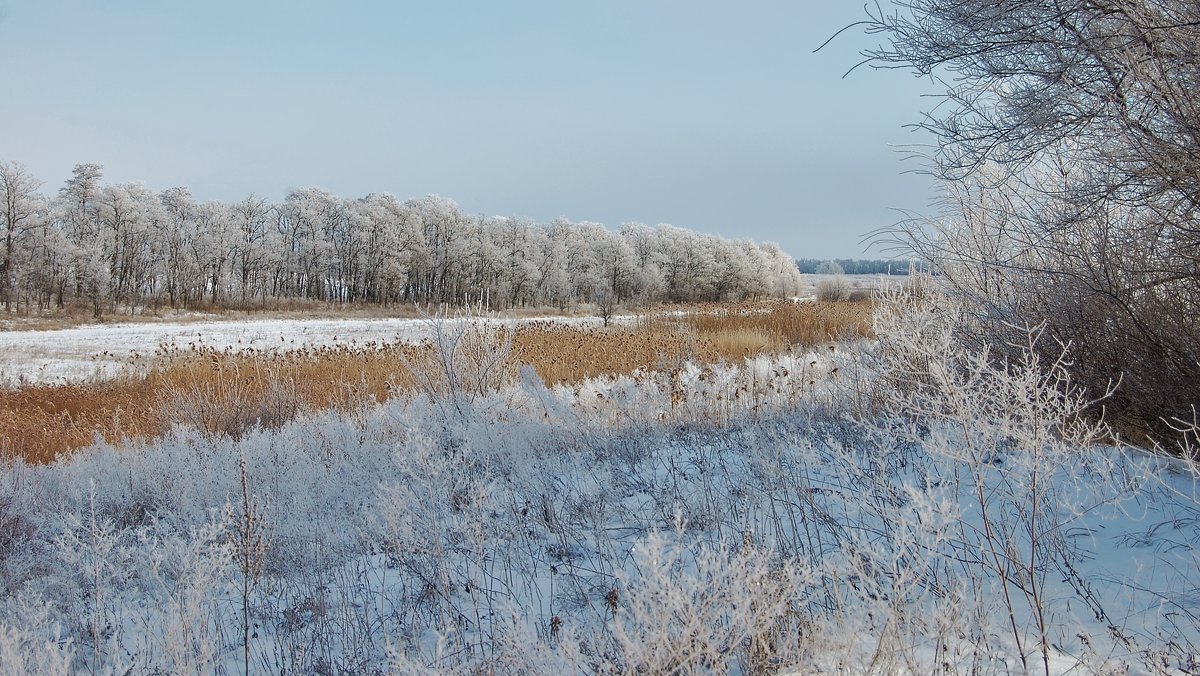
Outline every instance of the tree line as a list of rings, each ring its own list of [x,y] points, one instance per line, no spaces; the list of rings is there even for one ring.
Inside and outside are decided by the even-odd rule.
[[[918,259],[829,259],[801,258],[796,260],[797,266],[801,273],[812,274],[887,275],[907,275],[911,272],[929,272],[929,266],[925,261]]]
[[[99,164],[79,164],[55,196],[43,195],[40,182],[18,162],[0,162],[0,230],[5,238],[0,258],[0,301],[8,312],[38,312],[80,303],[90,306],[94,315],[141,308],[251,308],[293,298],[335,303],[479,305],[493,310],[535,305],[568,308],[580,302],[598,304],[709,301],[798,294],[802,283],[794,261],[776,246],[703,234],[668,225],[624,224],[615,232],[599,224],[558,219],[546,224],[523,218],[473,216],[462,211],[453,201],[433,195],[402,201],[387,193],[347,199],[316,188],[297,189],[277,204],[252,195],[237,202],[197,201],[187,188],[177,187],[156,193],[139,183],[106,185]]]

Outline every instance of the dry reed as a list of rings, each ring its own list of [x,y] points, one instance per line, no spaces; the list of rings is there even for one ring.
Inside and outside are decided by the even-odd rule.
[[[153,370],[108,381],[64,386],[28,386],[0,392],[0,453],[37,463],[50,462],[60,453],[86,446],[98,436],[114,442],[130,438],[156,438],[178,422],[210,434],[237,437],[256,426],[277,427],[307,410],[352,410],[416,389],[414,370],[427,369],[435,355],[430,342],[417,345],[369,343],[355,346],[319,347],[280,352],[201,348],[160,350]],[[671,369],[686,361],[714,363],[827,342],[849,336],[870,336],[871,303],[800,303],[773,301],[695,306],[685,312],[666,310],[647,312],[631,323],[587,329],[549,321],[522,323],[514,334],[509,373],[519,364],[530,364],[547,384],[572,383],[601,375],[629,374],[639,369]]]

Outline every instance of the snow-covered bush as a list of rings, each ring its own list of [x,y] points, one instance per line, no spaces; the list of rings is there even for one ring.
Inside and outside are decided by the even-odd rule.
[[[51,613],[47,604],[36,602],[31,603],[26,599],[10,599],[5,599],[4,608],[5,614],[11,616],[12,622],[6,621],[0,622],[0,673],[4,676],[24,676],[30,674],[50,676],[64,676],[74,673],[72,666],[74,654],[70,638],[64,637],[60,625],[51,619]]]
[[[823,276],[816,282],[816,298],[821,301],[830,302],[837,302],[849,300],[853,290],[849,281],[844,274],[832,274]]]
[[[805,598],[817,586],[810,571],[799,571],[794,562],[757,546],[748,532],[736,551],[726,544],[687,546],[681,523],[670,540],[655,532],[632,546],[632,571],[617,576],[618,584],[606,595],[615,648],[600,667],[626,673],[740,673],[767,674],[801,662],[814,648],[804,634],[809,620],[803,610]]]

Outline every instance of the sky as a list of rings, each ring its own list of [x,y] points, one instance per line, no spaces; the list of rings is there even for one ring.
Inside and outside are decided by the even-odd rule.
[[[251,193],[279,201],[293,188],[317,186],[347,198],[387,191],[402,199],[434,193],[455,200],[467,213],[576,221],[665,223],[724,236],[776,242],[795,257],[830,258],[881,257],[878,249],[865,249],[863,235],[901,220],[901,211],[928,212],[934,185],[902,151],[926,138],[906,128],[930,107],[930,85],[902,71],[857,70],[842,78],[876,40],[850,30],[818,53],[820,43],[863,15],[859,3],[767,0],[448,1],[222,0],[0,0],[0,160],[22,162],[54,193],[78,163],[101,163],[108,183],[141,182],[156,190],[187,185],[198,199],[238,200]]]

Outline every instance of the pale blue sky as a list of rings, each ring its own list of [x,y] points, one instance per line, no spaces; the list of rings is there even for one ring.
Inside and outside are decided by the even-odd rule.
[[[857,3],[801,1],[555,0],[509,2],[363,2],[323,0],[107,0],[0,0],[0,160],[21,160],[54,192],[78,162],[102,163],[108,182],[143,181],[155,190],[185,184],[201,199],[237,200],[252,192],[277,201],[293,187],[318,186],[347,197],[388,191],[402,198],[434,193],[454,199],[469,213],[599,221],[613,228],[624,222],[667,223],[721,235],[777,242],[796,257],[860,257],[862,234],[900,218],[893,208],[926,209],[931,190],[928,178],[909,175],[894,146],[922,140],[903,128],[931,104],[918,96],[928,86],[902,72],[861,70],[842,80],[867,38],[849,33],[818,54],[812,50],[863,11]]]

